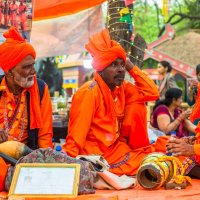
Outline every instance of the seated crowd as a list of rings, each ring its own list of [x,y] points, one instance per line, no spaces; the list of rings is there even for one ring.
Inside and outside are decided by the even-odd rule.
[[[176,88],[168,89],[165,95],[165,99],[157,101],[152,114],[151,125],[165,133],[167,135],[158,137],[155,143],[150,144],[148,135],[147,124],[147,112],[146,103],[152,101],[159,99],[159,92],[157,87],[153,80],[145,73],[136,66],[127,58],[125,50],[115,41],[111,40],[108,30],[106,29],[92,36],[85,48],[90,52],[93,58],[92,65],[95,71],[93,80],[87,82],[77,90],[73,97],[66,141],[62,149],[68,156],[75,157],[79,155],[86,155],[97,154],[103,156],[109,164],[111,172],[117,175],[135,175],[144,157],[150,153],[155,152],[161,152],[166,153],[166,145],[168,150],[182,156],[194,156],[193,163],[195,167],[187,172],[196,177],[200,178],[197,168],[200,163],[200,144],[198,144],[198,135],[200,132],[200,125],[196,127],[189,121],[190,111],[181,111],[179,107],[182,101],[182,93],[180,89]],[[15,28],[12,28],[3,35],[7,40],[0,45],[0,66],[4,70],[5,74],[1,81],[0,90],[0,144],[9,140],[18,141],[27,145],[32,149],[52,147],[52,114],[50,98],[47,85],[35,76],[36,72],[34,66],[36,55],[34,48],[23,39]],[[4,183],[9,165],[0,157],[0,191],[4,189]],[[176,130],[178,139],[173,141],[168,142],[169,137],[167,136],[172,130]],[[126,71],[135,80],[134,84],[124,81]],[[197,137],[189,137],[189,133],[194,133]]]

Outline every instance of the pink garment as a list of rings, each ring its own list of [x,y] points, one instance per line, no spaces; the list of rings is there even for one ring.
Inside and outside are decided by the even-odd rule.
[[[168,107],[164,105],[161,105],[157,107],[153,112],[151,116],[151,120],[150,122],[153,127],[157,129],[159,129],[159,128],[158,124],[157,119],[159,115],[164,114],[168,115],[170,118],[170,122],[173,122],[182,112],[183,111],[178,108],[176,108],[174,112],[174,120],[171,116],[169,112]],[[175,129],[177,137],[180,138],[186,136],[188,136],[189,133],[183,129],[184,123],[185,122],[182,122],[177,129],[176,131]]]

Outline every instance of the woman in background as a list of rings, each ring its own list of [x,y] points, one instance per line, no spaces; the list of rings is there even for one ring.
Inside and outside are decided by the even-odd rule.
[[[171,88],[166,91],[165,98],[164,100],[159,100],[154,107],[153,110],[151,117],[151,125],[155,128],[165,133],[166,134],[170,134],[171,131],[176,131],[176,134],[178,138],[186,136],[190,133],[189,132],[195,133],[195,130],[196,126],[191,123],[192,122],[188,120],[189,115],[190,116],[191,112],[190,110],[182,111],[180,108],[182,101],[182,91],[178,88]]]
[[[171,73],[172,67],[169,62],[165,61],[160,61],[158,64],[158,73],[162,75],[163,77],[163,78],[159,87],[160,97],[161,100],[165,98],[165,94],[168,89],[171,88],[178,88],[178,87],[174,78]]]

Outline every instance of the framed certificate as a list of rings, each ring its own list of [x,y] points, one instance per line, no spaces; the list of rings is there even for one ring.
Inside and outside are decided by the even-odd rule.
[[[53,164],[47,163],[22,163],[17,165],[14,174],[9,193],[9,197],[24,197],[39,198],[43,197],[52,198],[60,198],[75,197],[78,195],[78,191],[80,172],[80,164],[51,163]]]

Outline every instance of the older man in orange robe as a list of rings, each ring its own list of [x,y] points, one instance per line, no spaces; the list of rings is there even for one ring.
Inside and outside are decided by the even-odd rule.
[[[16,28],[12,27],[2,35],[7,39],[0,46],[0,66],[3,70],[6,76],[0,77],[0,88],[0,144],[4,142],[13,140],[21,142],[27,145],[32,149],[52,147],[52,107],[48,87],[42,80],[36,79],[36,72],[34,67],[36,55],[34,48],[22,38]],[[0,192],[2,187],[7,170],[7,166],[4,161],[0,158]]]
[[[66,143],[63,147],[67,154],[73,157],[82,154],[87,155],[96,154],[101,155],[107,160],[110,165],[110,171],[121,176],[122,174],[131,175],[136,174],[138,168],[145,155],[154,151],[164,151],[162,141],[158,140],[156,144],[152,146],[149,145],[148,137],[146,132],[141,132],[145,129],[146,123],[146,115],[145,102],[155,100],[159,97],[159,93],[155,84],[151,79],[136,66],[134,66],[126,56],[124,49],[116,42],[110,39],[109,31],[106,29],[91,37],[89,42],[86,47],[93,57],[92,65],[96,71],[94,75],[94,80],[87,82],[77,91],[73,97],[70,115],[68,136],[66,138]],[[127,83],[124,79],[126,70],[134,79],[136,84]],[[130,119],[132,119],[136,130],[130,129]],[[135,134],[132,138],[132,130]],[[135,145],[138,148],[131,148]]]
[[[22,38],[16,28],[12,27],[2,35],[7,39],[0,46],[0,66],[6,75],[1,79],[0,92],[0,143],[9,140],[15,140],[26,144],[33,149],[39,147],[43,148],[52,146],[52,109],[48,86],[41,80],[36,79],[36,72],[34,67],[36,55],[34,48]],[[32,145],[29,139],[32,135],[37,136],[31,138],[36,143]]]

